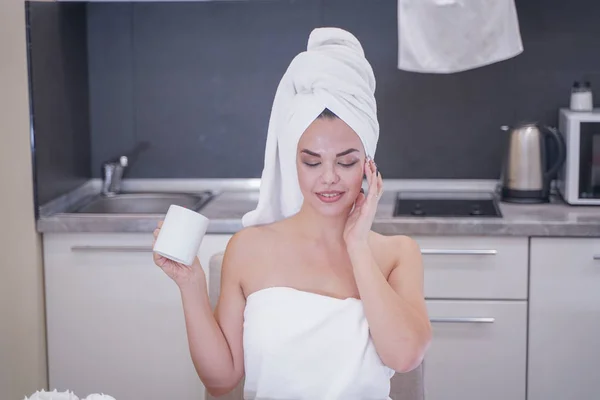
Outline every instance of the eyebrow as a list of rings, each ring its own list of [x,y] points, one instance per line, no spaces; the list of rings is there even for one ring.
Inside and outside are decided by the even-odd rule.
[[[340,153],[336,154],[336,157],[340,157],[354,152],[358,152],[358,150],[354,148],[350,148]],[[313,152],[307,149],[303,149],[302,151],[301,149],[301,153],[305,153],[309,155],[317,157],[321,157],[322,156],[318,153]]]

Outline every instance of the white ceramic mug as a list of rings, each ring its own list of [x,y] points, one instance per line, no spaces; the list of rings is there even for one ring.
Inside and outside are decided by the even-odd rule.
[[[153,251],[169,259],[188,266],[192,265],[193,262],[198,253],[201,243],[209,224],[209,219],[202,215],[189,209],[176,205],[171,205],[166,215],[154,246]]]

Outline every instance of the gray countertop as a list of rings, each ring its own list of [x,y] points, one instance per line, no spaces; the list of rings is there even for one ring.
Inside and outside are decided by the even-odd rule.
[[[503,218],[476,217],[460,218],[408,217],[392,217],[397,190],[434,188],[438,190],[447,190],[460,194],[463,190],[489,192],[494,190],[496,182],[486,181],[385,181],[386,192],[381,198],[372,230],[385,234],[464,236],[523,236],[600,237],[600,207],[586,206],[568,206],[555,196],[548,204],[524,205],[498,202]],[[212,190],[216,192],[215,196],[200,212],[211,220],[208,233],[234,233],[242,228],[241,217],[256,206],[258,199],[258,180],[232,180],[232,184],[222,184],[227,180],[151,181],[138,180],[123,185],[125,189],[140,191],[197,190]],[[91,181],[83,187],[44,207],[37,222],[38,231],[43,233],[56,232],[151,232],[163,215],[128,215],[76,214],[68,212],[73,204],[90,195],[98,193],[99,182]]]

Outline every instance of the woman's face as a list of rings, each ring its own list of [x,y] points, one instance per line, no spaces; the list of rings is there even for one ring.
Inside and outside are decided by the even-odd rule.
[[[345,122],[338,118],[317,118],[307,129],[300,138],[297,151],[297,168],[300,187],[305,201],[323,215],[333,216],[348,212],[352,207],[361,187],[364,173],[365,155],[363,146],[359,137]]]

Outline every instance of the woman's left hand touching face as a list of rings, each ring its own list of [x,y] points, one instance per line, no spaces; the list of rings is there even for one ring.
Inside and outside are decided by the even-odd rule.
[[[354,208],[351,212],[346,223],[343,235],[346,245],[366,242],[375,216],[379,200],[383,191],[383,186],[382,175],[377,171],[377,167],[373,160],[367,158],[364,169],[368,184],[368,191],[367,195],[361,192],[357,197]]]

